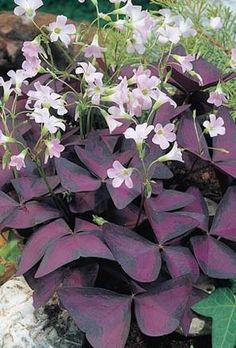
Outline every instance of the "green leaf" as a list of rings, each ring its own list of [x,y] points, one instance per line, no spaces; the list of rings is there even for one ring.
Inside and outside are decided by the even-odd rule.
[[[13,232],[10,231],[8,237],[6,244],[2,247],[0,249],[0,257],[1,257],[7,261],[12,261],[16,262],[18,257],[19,256],[21,255],[21,251],[19,245],[19,240],[16,239]]]
[[[0,276],[3,276],[5,272],[5,266],[1,264],[0,265]]]
[[[195,304],[192,308],[197,313],[207,317],[211,317],[213,321],[212,328],[212,344],[213,348],[235,348],[236,342],[236,300],[234,295],[231,289],[227,288],[222,288],[215,291],[208,297]]]

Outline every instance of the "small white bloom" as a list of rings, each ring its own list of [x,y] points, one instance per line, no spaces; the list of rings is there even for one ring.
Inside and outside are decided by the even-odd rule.
[[[107,172],[108,177],[112,179],[112,186],[116,188],[120,187],[123,183],[129,188],[133,188],[133,182],[131,178],[132,172],[133,172],[133,168],[126,168],[118,161],[114,161],[113,166],[113,168],[108,169]]]
[[[209,116],[210,120],[209,122],[208,120],[203,123],[203,125],[205,128],[206,132],[208,132],[210,136],[210,137],[214,137],[218,135],[224,135],[226,131],[224,125],[224,121],[222,117],[218,117],[216,120],[216,116],[214,114],[210,114]]]
[[[3,101],[6,102],[8,101],[9,97],[13,90],[12,85],[12,79],[8,80],[9,81],[4,81],[2,77],[0,77],[0,85],[3,89]]]
[[[46,129],[50,132],[49,133],[53,134],[57,132],[59,128],[65,131],[65,125],[62,121],[62,120],[50,115],[49,110],[46,108],[41,109],[37,108],[36,108],[34,112],[30,115],[33,120],[37,123],[42,123],[45,129]]]
[[[144,140],[148,138],[148,136],[154,128],[152,125],[148,126],[147,123],[145,123],[137,125],[135,129],[131,128],[131,127],[127,129],[124,133],[125,138],[128,139],[133,139],[137,145],[137,146],[141,146],[143,144]]]
[[[51,32],[50,37],[51,42],[55,42],[59,40],[59,39],[64,43],[67,48],[70,43],[71,43],[71,35],[75,34],[76,33],[76,29],[74,25],[72,24],[66,24],[67,20],[67,17],[62,15],[58,16],[57,17],[56,22],[50,23],[48,27],[49,31]]]
[[[220,17],[212,17],[210,18],[210,22],[209,24],[210,28],[214,30],[218,30],[222,28],[222,22]]]
[[[20,69],[15,71],[11,70],[6,74],[11,78],[11,80],[13,85],[15,85],[15,89],[18,94],[22,93],[21,92],[21,88],[22,84],[28,85],[29,82],[26,80],[29,76],[24,69]]]
[[[176,135],[174,132],[174,124],[170,123],[166,124],[164,127],[159,123],[154,127],[155,134],[152,140],[152,142],[160,146],[162,150],[164,150],[168,148],[171,142],[174,142],[176,139]]]
[[[43,1],[39,0],[14,0],[15,4],[18,5],[14,10],[15,15],[20,16],[25,15],[30,18],[32,19],[34,18],[36,14],[36,10],[42,6],[43,6]]]
[[[173,161],[177,161],[184,162],[182,157],[182,153],[180,148],[178,148],[177,142],[175,142],[172,149],[166,154],[162,156],[157,160],[160,162]]]
[[[82,73],[85,80],[88,84],[93,84],[96,79],[99,80],[99,79],[102,80],[103,76],[103,74],[99,72],[97,72],[95,67],[90,63],[89,63],[82,62],[78,63],[79,68],[76,68],[76,74],[80,75]]]

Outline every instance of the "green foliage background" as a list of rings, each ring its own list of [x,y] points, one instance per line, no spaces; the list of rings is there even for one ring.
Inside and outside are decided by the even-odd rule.
[[[72,19],[77,20],[85,20],[90,21],[94,19],[96,15],[93,4],[88,0],[83,4],[79,4],[78,0],[44,0],[44,5],[41,9],[42,11],[52,13],[58,14],[62,14]],[[15,5],[13,0],[0,0],[0,10],[14,10]],[[100,11],[105,12],[110,8],[114,8],[111,3],[107,0],[98,0],[99,4]],[[149,0],[134,0],[133,3],[137,5],[142,5],[144,9],[150,7]]]

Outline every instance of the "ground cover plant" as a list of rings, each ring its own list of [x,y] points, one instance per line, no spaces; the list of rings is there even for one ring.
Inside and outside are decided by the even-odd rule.
[[[194,312],[213,318],[213,347],[234,347],[236,342],[235,329],[235,297],[236,259],[235,249],[236,235],[236,186],[236,126],[232,115],[233,103],[224,88],[236,77],[236,52],[233,46],[225,51],[227,66],[224,72],[201,56],[200,52],[188,51],[188,40],[196,40],[199,34],[191,19],[165,9],[149,12],[129,1],[110,0],[113,9],[108,13],[101,13],[98,0],[90,0],[98,15],[92,24],[96,29],[91,42],[85,42],[86,30],[81,26],[68,25],[66,16],[60,15],[47,27],[38,28],[38,36],[31,42],[25,42],[22,49],[25,60],[20,70],[8,72],[8,79],[1,78],[1,126],[0,215],[1,231],[11,230],[25,242],[17,273],[23,274],[34,291],[34,308],[42,307],[56,293],[62,306],[66,308],[93,348],[124,347],[129,333],[131,322],[136,321],[141,332],[146,336],[157,337],[169,334],[180,328],[187,337]],[[43,4],[42,0],[27,1],[15,0],[15,14],[33,22],[37,26],[35,19],[36,12]],[[199,287],[203,279],[210,279],[218,289],[210,296]],[[55,44],[64,59],[64,67],[58,65],[52,50]],[[213,215],[209,212],[206,198],[213,198],[218,206]],[[220,31],[221,17],[210,17],[210,26]],[[205,179],[214,178],[213,192],[199,179],[202,174]],[[224,311],[224,325],[220,322],[212,302]],[[223,340],[218,340],[220,326],[224,332]]]

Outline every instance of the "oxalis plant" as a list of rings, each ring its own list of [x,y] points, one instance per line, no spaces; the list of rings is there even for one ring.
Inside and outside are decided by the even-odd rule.
[[[124,347],[130,330],[131,320],[136,321],[141,332],[149,337],[169,334],[179,328],[187,337],[193,316],[192,306],[196,312],[213,318],[213,336],[222,305],[233,310],[224,311],[226,327],[222,340],[213,339],[213,347],[235,347],[235,305],[234,288],[218,289],[210,296],[199,288],[203,278],[214,280],[215,284],[230,284],[230,280],[236,278],[236,256],[235,252],[236,232],[236,186],[236,127],[228,107],[229,99],[224,92],[224,84],[235,77],[236,59],[234,47],[229,52],[227,69],[223,72],[208,62],[197,52],[187,52],[182,44],[198,35],[191,19],[173,13],[168,9],[147,12],[127,1],[109,0],[115,5],[111,13],[100,13],[98,0],[91,0],[97,11],[97,17],[92,24],[93,37],[90,43],[85,40],[87,28],[71,24],[63,14],[46,27],[38,28],[38,35],[32,42],[25,42],[22,49],[25,59],[20,70],[7,72],[8,78],[1,78],[1,127],[0,136],[2,167],[0,174],[0,213],[1,231],[12,229],[25,243],[18,269],[18,276],[23,274],[34,291],[34,305],[36,309],[44,305],[56,292],[61,306],[66,308],[93,348]],[[197,179],[192,186],[188,176],[204,169],[215,178],[219,188],[216,213],[210,217],[201,184]],[[25,17],[37,26],[36,10],[44,4],[41,0],[16,0],[15,15]],[[64,67],[58,64],[53,50],[55,46],[64,62]],[[211,311],[209,302],[218,303],[217,312]]]

